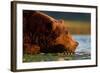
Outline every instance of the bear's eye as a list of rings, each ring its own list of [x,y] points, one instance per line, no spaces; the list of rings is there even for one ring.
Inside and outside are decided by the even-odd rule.
[[[66,29],[65,34],[68,34],[68,30],[67,31]]]
[[[46,27],[47,27],[48,30],[52,30],[52,26],[51,23],[47,23]]]

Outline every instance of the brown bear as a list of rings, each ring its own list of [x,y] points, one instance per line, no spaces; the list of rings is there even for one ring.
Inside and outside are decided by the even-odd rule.
[[[63,20],[59,20],[52,18],[54,17],[49,16],[46,14],[42,12],[38,11],[36,11],[24,10],[23,13],[23,47],[24,53],[33,54],[42,53],[40,52],[47,53],[74,53],[76,48],[78,45],[78,44],[74,39],[73,41],[72,37],[69,32],[66,26],[65,25]]]

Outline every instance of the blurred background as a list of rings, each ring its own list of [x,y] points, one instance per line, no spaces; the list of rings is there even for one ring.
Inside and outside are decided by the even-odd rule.
[[[88,35],[92,32],[90,32],[91,28],[91,14],[89,13],[78,13],[72,12],[74,13],[70,12],[55,12],[45,11],[41,11],[52,17],[59,20],[59,19],[63,19],[65,22],[65,24],[68,28],[71,34],[80,35]]]

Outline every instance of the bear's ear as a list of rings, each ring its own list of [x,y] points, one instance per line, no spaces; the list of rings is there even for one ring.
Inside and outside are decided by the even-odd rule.
[[[59,21],[59,23],[64,24],[64,20],[61,19],[57,21]]]

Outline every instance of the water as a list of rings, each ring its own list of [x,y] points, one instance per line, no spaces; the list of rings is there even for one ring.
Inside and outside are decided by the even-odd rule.
[[[76,50],[75,56],[74,59],[91,59],[91,36],[89,35],[74,35],[73,37],[79,44]]]

